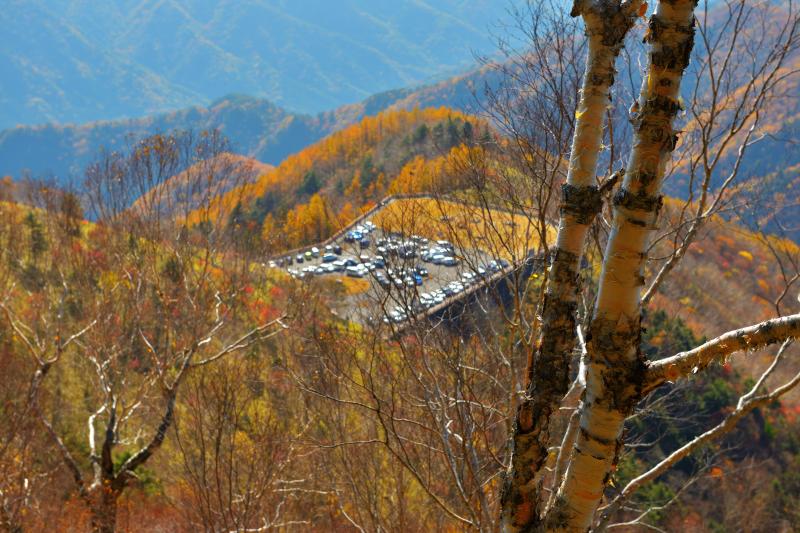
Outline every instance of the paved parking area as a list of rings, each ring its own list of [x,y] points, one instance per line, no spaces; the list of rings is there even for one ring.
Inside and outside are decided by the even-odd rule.
[[[276,259],[269,266],[286,270],[295,278],[312,281],[317,279],[352,280],[365,280],[364,290],[348,295],[333,310],[343,318],[362,323],[378,322],[403,324],[410,316],[420,314],[454,300],[474,286],[509,266],[507,262],[493,257],[479,250],[456,250],[448,241],[432,241],[416,235],[405,235],[395,232],[388,234],[368,220],[364,220],[326,247],[313,246],[292,255]]]

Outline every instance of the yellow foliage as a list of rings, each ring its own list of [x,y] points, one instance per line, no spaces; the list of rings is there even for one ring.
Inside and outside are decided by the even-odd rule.
[[[478,161],[482,161],[485,155],[481,147],[470,147],[462,144],[452,148],[448,154],[432,159],[426,159],[420,156],[415,157],[403,167],[398,175],[390,184],[388,192],[392,194],[411,194],[425,192],[433,192],[456,183],[465,168],[473,165]]]
[[[510,259],[524,257],[529,250],[536,250],[540,247],[539,237],[535,226],[536,222],[521,214],[498,209],[487,209],[482,206],[447,200],[428,198],[395,200],[377,213],[374,220],[377,225],[387,231],[397,231],[407,234],[417,234],[432,240],[446,239],[454,243],[458,248],[487,250],[496,255]],[[553,241],[555,234],[555,228],[547,227],[548,241]]]
[[[270,212],[265,218],[262,224],[262,237],[265,242],[269,242],[276,238],[277,229],[276,224],[274,218]]]
[[[113,289],[115,285],[119,282],[119,276],[115,272],[111,271],[104,271],[100,276],[98,281],[101,289],[108,291]]]
[[[290,247],[320,241],[326,238],[333,232],[335,225],[335,218],[330,213],[325,201],[321,195],[315,193],[307,204],[300,204],[287,213],[285,228],[286,238]]]
[[[347,295],[363,294],[370,288],[370,282],[368,279],[347,277],[348,276],[341,276],[336,278],[343,286]]]
[[[254,183],[235,188],[228,192],[220,199],[214,202],[209,212],[211,219],[219,219],[219,214],[227,214],[240,202],[244,204],[256,198],[262,197],[268,191],[272,191],[278,195],[286,195],[294,191],[305,175],[315,168],[325,168],[339,163],[356,164],[382,140],[409,130],[417,124],[443,121],[449,118],[476,121],[461,112],[442,106],[438,108],[416,108],[409,110],[398,109],[383,112],[375,116],[364,117],[360,122],[333,134],[283,161],[279,166],[264,174]],[[196,211],[189,216],[189,224],[195,224],[202,220],[206,214]]]
[[[347,202],[342,208],[337,217],[337,224],[338,228],[343,228],[353,220],[357,217],[356,212],[351,202]]]

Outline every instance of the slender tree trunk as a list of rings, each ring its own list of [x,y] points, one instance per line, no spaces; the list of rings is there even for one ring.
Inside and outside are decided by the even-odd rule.
[[[98,488],[97,502],[91,507],[91,524],[93,533],[114,533],[116,529],[117,504],[120,493],[107,484]]]
[[[526,377],[526,397],[518,407],[513,430],[511,457],[502,496],[502,520],[505,531],[519,531],[529,529],[539,522],[540,486],[550,438],[549,422],[569,386],[569,369],[572,352],[575,347],[575,318],[579,289],[579,266],[588,230],[603,205],[596,181],[596,168],[602,142],[604,121],[615,74],[615,63],[628,30],[632,27],[638,14],[641,1],[619,2],[577,0],[570,15],[583,17],[588,39],[588,55],[578,110],[566,183],[563,187],[560,221],[556,245],[553,251],[543,304],[541,330],[535,351],[528,361]]]
[[[587,345],[589,358],[585,399],[579,435],[568,470],[554,506],[547,519],[548,530],[583,531],[588,529],[616,461],[624,422],[642,396],[646,373],[646,367],[640,350],[641,290],[644,284],[645,251],[661,205],[660,189],[666,165],[677,139],[671,124],[680,108],[679,92],[682,75],[689,61],[694,39],[694,10],[697,0],[661,0],[651,20],[647,39],[651,44],[650,59],[638,103],[638,114],[634,111],[632,119],[635,128],[634,145],[622,187],[614,199],[614,220],[605,256],[598,297]]]

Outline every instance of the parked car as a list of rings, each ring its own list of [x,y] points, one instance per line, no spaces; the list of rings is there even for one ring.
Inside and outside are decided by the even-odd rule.
[[[332,263],[330,262],[336,261],[338,256],[332,253],[327,253],[323,255],[322,260],[325,263]]]
[[[408,259],[416,257],[416,250],[412,247],[403,246],[398,248],[398,255],[404,259]]]
[[[359,278],[363,278],[366,274],[366,269],[364,269],[359,266],[348,266],[346,269],[347,276]]]

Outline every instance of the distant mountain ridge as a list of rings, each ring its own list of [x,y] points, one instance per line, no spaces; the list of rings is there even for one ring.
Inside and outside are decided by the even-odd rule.
[[[152,133],[183,129],[199,131],[219,128],[229,140],[235,152],[275,166],[289,155],[297,152],[330,134],[356,122],[365,116],[370,116],[392,107],[402,108],[446,106],[464,110],[474,107],[474,99],[469,85],[476,74],[472,73],[418,89],[399,89],[376,94],[356,104],[347,105],[315,115],[292,113],[265,99],[251,96],[233,95],[217,100],[207,107],[196,106],[173,112],[126,120],[106,121],[75,125],[48,124],[37,126],[21,126],[0,132],[0,174],[18,177],[26,172],[36,177],[50,175],[62,184],[73,178],[79,178],[83,170],[101,148],[120,151],[132,140]]]
[[[147,115],[198,105],[207,106],[222,94],[245,93],[265,98],[284,108],[310,114],[334,108],[392,88],[425,83],[471,67],[475,53],[490,53],[496,49],[488,29],[506,16],[509,0],[110,0],[89,3],[84,0],[7,0],[0,11],[3,39],[0,45],[0,129],[47,122],[78,123]]]
[[[334,132],[387,109],[404,109],[445,106],[469,113],[482,105],[483,88],[497,86],[498,73],[490,68],[478,68],[461,75],[422,87],[397,89],[375,94],[358,103],[345,105],[317,114],[293,113],[264,98],[232,95],[213,102],[207,107],[197,106],[137,119],[97,122],[80,125],[60,125],[26,126],[0,131],[0,175],[18,176],[27,169],[35,176],[52,174],[63,183],[71,176],[80,176],[82,170],[100,148],[117,149],[124,147],[127,139],[159,131],[164,132],[176,129],[198,130],[220,128],[229,139],[235,152],[276,166],[286,158]],[[750,147],[739,172],[740,187],[761,196],[760,202],[769,208],[767,213],[756,213],[764,225],[773,229],[779,225],[794,239],[800,238],[800,149],[800,100],[796,96],[800,87],[800,76],[787,77],[780,89],[788,96],[763,111],[760,126],[762,139]],[[666,184],[665,193],[676,197],[686,197],[687,177],[680,174]],[[718,169],[715,185],[726,175],[736,151],[729,150]],[[787,65],[787,71],[800,69],[800,58],[795,55]]]

